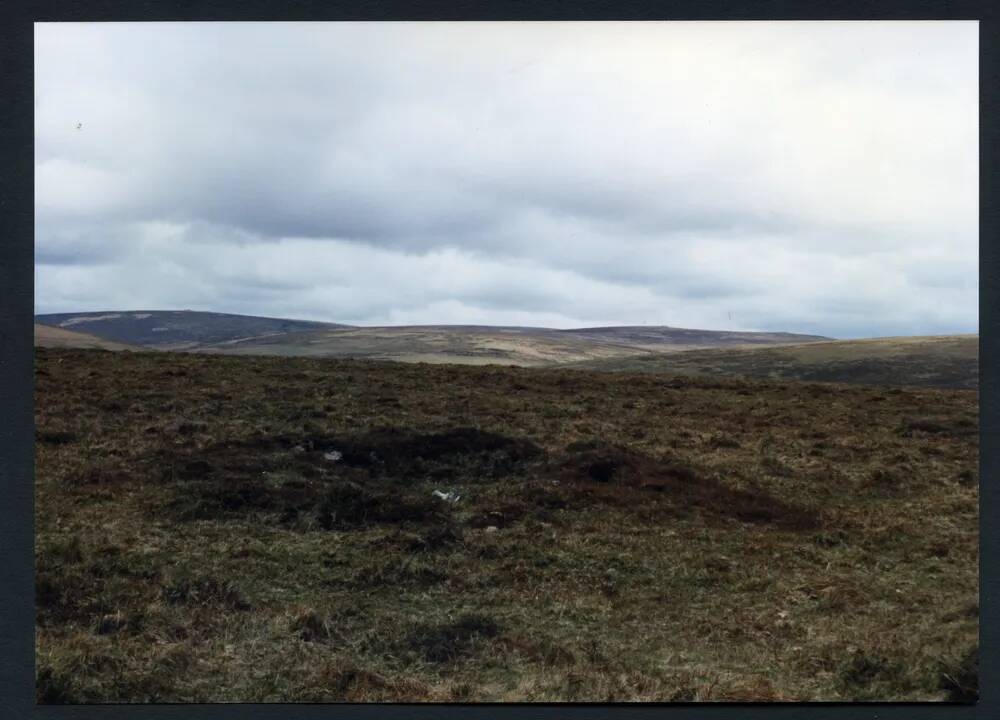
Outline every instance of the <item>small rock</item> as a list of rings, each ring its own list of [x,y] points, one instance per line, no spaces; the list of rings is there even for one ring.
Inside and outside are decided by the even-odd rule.
[[[332,462],[336,462],[342,460],[343,454],[339,451],[334,450],[324,453],[324,459]]]
[[[493,525],[485,527],[485,532],[488,533],[494,533],[498,531],[498,527]]]

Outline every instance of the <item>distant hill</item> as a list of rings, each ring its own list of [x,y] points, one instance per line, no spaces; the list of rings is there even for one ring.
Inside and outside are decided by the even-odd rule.
[[[663,326],[607,327],[560,330],[547,328],[456,325],[361,327],[330,323],[191,311],[109,311],[36,315],[36,321],[51,326],[85,331],[101,338],[160,349],[230,354],[355,358],[417,362],[471,364],[505,364],[532,366],[630,357],[700,348],[829,340],[826,337],[785,333],[745,333],[683,329]]]
[[[979,364],[978,335],[953,335],[947,336],[903,337],[823,342],[767,347],[693,350],[679,353],[660,353],[624,358],[615,358],[580,362],[569,366],[578,369],[624,372],[647,372],[688,375],[741,376],[830,382],[974,389],[978,387]]]
[[[114,311],[36,315],[35,322],[50,326],[86,332],[107,340],[167,350],[194,349],[206,345],[284,333],[342,327],[336,324],[297,320],[184,310],[180,311]]]
[[[779,342],[808,342],[817,336],[764,333],[735,333],[667,328],[594,328],[575,330],[561,330],[544,328],[461,325],[446,326],[345,327],[283,334],[202,346],[199,350],[206,352],[247,355],[273,355],[337,358],[360,358],[409,362],[472,364],[505,364],[531,367],[582,361],[640,357],[651,353],[740,344],[763,344]]]
[[[604,327],[563,330],[557,332],[577,337],[626,344],[633,347],[659,351],[679,351],[710,347],[728,347],[748,345],[763,345],[828,341],[833,339],[825,336],[779,332],[751,332],[715,331],[675,328],[667,326],[623,326],[621,327]]]
[[[124,350],[135,351],[145,349],[132,345],[110,341],[90,334],[34,323],[34,345],[41,347],[72,348],[83,349],[100,349],[117,351]]]
[[[468,364],[499,364],[533,366],[646,354],[648,350],[623,344],[561,334],[557,331],[541,329],[458,326],[424,326],[420,327],[368,327],[294,333],[203,347],[201,351],[227,354],[300,356],[324,358],[351,358],[416,362]]]

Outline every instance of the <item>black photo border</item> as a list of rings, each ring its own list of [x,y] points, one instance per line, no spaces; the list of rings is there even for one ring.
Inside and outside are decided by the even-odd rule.
[[[8,2],[0,10],[0,251],[0,718],[223,718],[265,720],[296,718],[588,718],[813,718],[927,719],[945,717],[958,720],[1000,717],[1000,618],[998,557],[998,457],[1000,453],[1000,416],[996,403],[1000,378],[1000,281],[1000,245],[997,241],[999,184],[997,168],[1000,56],[997,2],[966,0],[827,0],[812,3],[792,0],[617,0],[539,1],[511,0],[285,0],[104,0]],[[33,23],[65,21],[236,21],[311,20],[974,20],[979,21],[980,285],[980,701],[972,706],[931,703],[671,704],[290,704],[36,705],[34,664],[33,391],[34,235]]]

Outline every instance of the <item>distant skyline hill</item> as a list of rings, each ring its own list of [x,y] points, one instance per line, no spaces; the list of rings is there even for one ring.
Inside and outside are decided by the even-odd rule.
[[[777,379],[961,388],[978,387],[978,335],[839,340],[797,333],[716,331],[662,326],[622,326],[557,329],[537,327],[465,325],[355,326],[326,322],[196,311],[135,311],[45,314],[36,316],[36,346],[116,349],[148,349],[230,355],[325,358],[472,365],[506,365],[689,375],[751,376]]]
[[[639,347],[662,351],[665,344],[677,349],[751,345],[768,345],[778,343],[798,343],[830,341],[835,338],[818,335],[783,332],[721,331],[680,328],[665,326],[614,326],[571,329],[559,331],[582,338],[600,339],[604,341],[615,341]]]
[[[193,349],[205,345],[284,333],[345,327],[337,324],[300,320],[185,310],[175,311],[162,311],[138,310],[132,311],[111,310],[96,312],[42,314],[35,317],[36,322],[45,325],[86,332],[109,340],[160,349],[171,350]]]
[[[353,326],[335,323],[196,311],[107,310],[98,312],[43,314],[36,316],[37,323],[68,330],[83,331],[106,340],[159,349],[231,354],[357,358],[419,362],[472,364],[506,364],[533,366],[637,356],[652,352],[675,352],[690,349],[798,343],[830,340],[821,336],[788,333],[715,331],[657,326],[598,327],[563,329],[532,327],[469,325]]]

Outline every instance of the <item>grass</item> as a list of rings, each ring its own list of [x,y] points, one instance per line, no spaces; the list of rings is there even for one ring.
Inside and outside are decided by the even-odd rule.
[[[955,335],[949,336],[907,337],[806,343],[780,346],[690,350],[681,352],[648,354],[639,356],[588,360],[568,366],[588,370],[667,373],[683,375],[719,376],[743,376],[773,379],[852,383],[894,386],[917,386],[962,389],[978,388],[978,335]]]
[[[978,622],[978,410],[975,392],[537,369],[50,349],[36,349],[36,442],[37,690],[40,703],[133,702],[599,701],[974,700]],[[454,504],[432,496],[435,489],[462,495]]]
[[[443,327],[346,328],[335,330],[293,332],[266,337],[209,345],[198,348],[202,352],[251,356],[270,355],[344,359],[348,358],[398,361],[480,365],[487,364],[512,364],[527,366],[646,354],[646,350],[606,339],[581,337],[557,331],[537,330],[506,331],[490,328],[451,328]]]
[[[137,351],[143,349],[136,346],[109,340],[85,333],[58,327],[53,327],[34,323],[34,341],[36,346],[86,349],[121,350]]]

